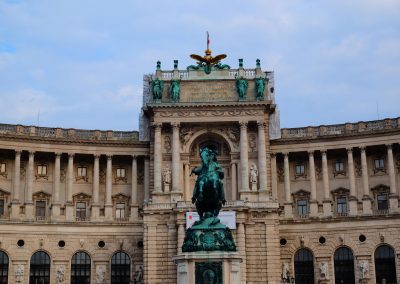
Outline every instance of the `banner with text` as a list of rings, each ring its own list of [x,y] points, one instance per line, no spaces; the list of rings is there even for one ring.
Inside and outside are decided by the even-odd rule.
[[[236,229],[236,212],[234,211],[221,211],[218,216],[222,224],[226,225],[228,228],[232,229]],[[186,212],[186,229],[191,227],[194,223],[194,222],[199,220],[199,216],[197,212]]]

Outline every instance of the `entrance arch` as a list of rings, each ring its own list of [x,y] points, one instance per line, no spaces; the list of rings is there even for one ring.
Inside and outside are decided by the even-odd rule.
[[[338,284],[354,284],[355,282],[354,267],[354,257],[352,252],[349,248],[345,247],[341,247],[336,250],[336,251],[334,255],[334,261],[335,283]]]
[[[48,254],[46,252],[42,251],[38,251],[32,255],[30,262],[30,278],[29,283],[32,284],[40,283],[45,284],[50,284],[50,258]]]
[[[375,265],[376,283],[381,283],[382,279],[386,279],[386,283],[390,284],[391,283],[397,283],[396,275],[395,252],[393,248],[387,245],[380,245],[375,251],[375,257],[374,255]]]
[[[295,283],[297,284],[305,284],[314,283],[314,270],[313,253],[308,249],[304,248],[297,251],[294,257],[294,261]]]

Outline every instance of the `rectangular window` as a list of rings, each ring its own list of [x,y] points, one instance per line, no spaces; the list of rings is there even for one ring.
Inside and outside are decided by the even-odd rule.
[[[47,165],[38,165],[37,168],[37,174],[41,176],[46,176],[47,174]]]
[[[308,203],[307,199],[301,199],[297,200],[297,211],[299,216],[307,216],[308,214]]]
[[[36,217],[44,217],[42,218],[46,217],[46,201],[36,201]]]
[[[378,159],[375,159],[374,163],[375,167],[375,169],[380,170],[384,169],[384,159],[382,158]]]
[[[304,175],[305,173],[305,167],[302,163],[301,165],[296,165],[295,171],[297,175]]]
[[[79,219],[86,219],[86,202],[77,202],[76,205],[76,218]]]
[[[347,200],[345,196],[338,196],[337,199],[337,212],[339,215],[343,215],[347,214]]]
[[[116,206],[116,218],[125,218],[125,203],[117,203]]]
[[[342,162],[336,162],[335,165],[335,171],[338,172],[344,172],[344,163]]]
[[[6,173],[6,163],[0,163],[0,173]]]
[[[0,199],[0,216],[4,215],[4,210],[5,200],[4,199]]]
[[[378,210],[387,210],[389,208],[388,201],[388,195],[385,193],[380,193],[378,194],[377,195],[377,204]]]
[[[117,168],[116,170],[116,174],[117,178],[125,178],[126,174],[126,172],[125,168]]]
[[[87,168],[85,167],[78,167],[77,170],[77,176],[80,177],[86,177],[87,175]]]

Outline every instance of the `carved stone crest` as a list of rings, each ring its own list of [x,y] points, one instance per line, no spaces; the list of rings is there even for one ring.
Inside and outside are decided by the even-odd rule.
[[[62,265],[58,265],[56,268],[56,283],[59,284],[64,283],[65,269],[66,268]]]
[[[24,265],[20,264],[18,265],[16,265],[15,270],[15,279],[16,283],[23,283],[24,281]]]
[[[96,268],[96,283],[99,284],[105,284],[106,279],[105,274],[106,276],[106,266],[104,265],[98,265]]]

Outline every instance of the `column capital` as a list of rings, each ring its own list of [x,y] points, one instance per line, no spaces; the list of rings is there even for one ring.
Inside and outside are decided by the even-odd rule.
[[[231,167],[233,165],[237,165],[237,162],[233,161],[230,162]]]
[[[189,161],[185,161],[183,162],[184,166],[190,166],[190,162]]]
[[[153,121],[152,126],[155,130],[161,130],[162,126],[162,123],[160,122],[154,122]]]
[[[70,158],[74,158],[75,154],[76,153],[70,153],[72,152],[68,153],[68,157]]]
[[[309,157],[314,156],[314,150],[309,150],[307,151],[309,156]]]
[[[23,150],[17,149],[15,149],[15,154],[17,155],[21,155],[22,151]]]
[[[107,160],[112,160],[113,155],[111,154],[106,154],[107,158]]]
[[[327,155],[327,149],[320,149],[321,154],[323,155]]]
[[[275,158],[276,157],[278,153],[274,152],[271,152],[270,155],[271,158]]]
[[[30,150],[28,152],[30,156],[34,156],[35,152],[36,151]]]
[[[148,155],[143,155],[144,159],[146,160],[150,160],[150,156]]]
[[[264,129],[266,127],[266,123],[263,121],[257,121],[258,130],[259,129]]]
[[[94,153],[93,156],[95,159],[99,159],[101,155],[102,154]]]
[[[178,122],[172,122],[171,125],[173,129],[179,129],[180,127],[180,123]]]
[[[132,155],[130,156],[132,156],[132,160],[137,160],[138,156],[139,155],[134,155],[136,154]]]
[[[387,148],[388,149],[392,149],[393,145],[394,144],[388,143],[390,144],[385,144]]]
[[[239,121],[240,128],[243,129],[247,129],[248,121]]]
[[[347,149],[346,147],[346,150],[348,154],[353,152],[353,148],[352,147],[348,147]]]
[[[61,157],[62,153],[63,152],[54,152],[56,158],[59,157]]]
[[[289,152],[285,151],[283,152],[282,153],[282,154],[284,157],[288,157],[289,156]]]

